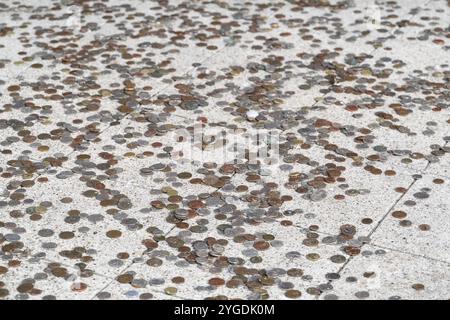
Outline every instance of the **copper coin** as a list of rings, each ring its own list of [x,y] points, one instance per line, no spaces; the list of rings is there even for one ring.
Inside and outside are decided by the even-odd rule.
[[[192,209],[198,209],[204,206],[203,202],[199,200],[193,200],[188,203],[188,206]]]
[[[393,212],[392,213],[391,215],[395,218],[399,219],[403,219],[407,216],[406,212],[398,210]]]
[[[65,231],[67,232],[61,232],[59,235],[60,238],[65,240],[74,238],[74,236],[75,236],[73,232]]]
[[[122,233],[121,231],[117,230],[111,230],[107,232],[106,231],[106,236],[109,238],[113,239],[121,237]]]
[[[172,282],[176,284],[180,284],[185,282],[185,279],[183,277],[179,276],[172,278]]]
[[[426,224],[421,224],[420,226],[419,224],[419,229],[422,231],[429,231],[431,229],[430,225]]]
[[[422,284],[416,283],[418,284],[413,284],[412,287],[414,290],[420,291],[425,289],[425,286]]]
[[[296,299],[301,297],[301,293],[300,291],[291,289],[292,290],[288,290],[285,292],[285,296],[288,298],[292,299]]]
[[[127,283],[131,283],[133,280],[133,276],[129,274],[121,274],[123,275],[119,275],[116,279],[118,282],[123,284]]]
[[[225,284],[225,280],[221,278],[212,278],[207,282],[211,285],[216,286],[221,286]]]
[[[8,268],[4,267],[5,266],[0,266],[0,276],[2,274],[6,274],[8,272]]]
[[[260,251],[266,250],[269,249],[270,245],[268,242],[264,241],[256,241],[253,245],[254,248]]]
[[[360,221],[364,224],[372,224],[373,222],[373,220],[369,218],[364,218]]]

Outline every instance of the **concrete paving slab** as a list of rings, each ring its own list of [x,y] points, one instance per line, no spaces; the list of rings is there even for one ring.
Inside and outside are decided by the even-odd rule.
[[[200,222],[206,218],[197,218],[197,224],[185,229],[181,224],[167,236],[165,242],[160,242],[127,270],[116,278],[117,282],[122,283],[122,291],[136,287],[141,290],[155,289],[170,295],[190,299],[218,299],[228,298],[251,299],[316,299],[320,291],[319,287],[327,283],[327,276],[335,273],[346,259],[336,245],[319,244],[321,240],[319,235],[313,232],[306,234],[294,226],[284,226],[276,222],[257,223],[253,225],[240,222],[238,216],[228,224],[212,221],[206,225],[208,231],[199,233]]]
[[[276,171],[274,175],[263,175],[259,180],[254,180],[259,172],[249,170],[243,174],[236,174],[230,182],[230,196],[237,190],[244,190],[236,194],[247,203],[247,206],[263,210],[274,209],[294,224],[306,228],[312,226],[322,232],[336,236],[340,235],[342,226],[350,226],[354,231],[351,238],[367,241],[366,237],[374,227],[385,215],[396,201],[402,197],[408,188],[414,181],[414,174],[402,171],[397,171],[374,164],[368,164],[340,172],[338,177],[329,179],[329,174],[338,174],[339,167],[328,167],[324,165],[312,167],[307,171],[302,169],[297,164],[293,164],[293,168],[290,172]],[[322,180],[312,173],[323,172]]]
[[[255,0],[208,1],[204,0],[128,1],[14,0],[0,3],[0,259],[0,299],[290,299],[352,299],[369,298],[448,299],[447,279],[449,258],[446,215],[449,171],[449,106],[448,3],[443,0],[280,1]],[[367,263],[390,273],[367,271]]]
[[[145,249],[143,242],[146,238],[166,234],[172,227],[166,221],[163,213],[150,212],[150,194],[147,190],[147,198],[139,190],[137,195],[132,188],[119,190],[108,184],[94,179],[83,179],[69,170],[53,170],[37,179],[35,184],[27,189],[20,188],[11,193],[6,206],[2,207],[4,227],[11,229],[4,236],[6,243],[19,244],[28,250],[49,260],[66,264],[72,267],[79,265],[84,269],[92,270],[106,276],[112,277],[131,261],[133,257],[140,256]]]
[[[449,242],[447,238],[448,230],[448,204],[441,200],[449,190],[449,185],[448,178],[441,178],[428,175],[424,175],[421,179],[417,180],[400,201],[389,213],[385,220],[372,236],[373,243],[390,248],[425,256],[434,259],[450,263]]]
[[[37,257],[16,256],[12,255],[2,255],[2,262],[0,262],[0,267],[3,285],[0,289],[2,299],[11,300],[74,300],[88,300],[99,290],[108,284],[110,279],[90,272],[81,270],[77,268],[72,268],[56,263],[45,260]]]
[[[341,273],[339,279],[330,282],[333,289],[323,292],[321,299],[332,299],[355,300],[361,299],[378,300],[396,300],[400,299],[413,300],[447,300],[450,286],[447,275],[449,268],[449,264],[386,249],[370,246],[364,247],[365,255],[360,255],[352,259]]]

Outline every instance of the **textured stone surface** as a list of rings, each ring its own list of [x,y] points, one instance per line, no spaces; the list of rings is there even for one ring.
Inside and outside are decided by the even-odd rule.
[[[450,71],[448,2],[443,0],[417,1],[332,0],[130,1],[22,0],[0,2],[0,299],[449,299],[449,222],[450,136],[449,87]]]

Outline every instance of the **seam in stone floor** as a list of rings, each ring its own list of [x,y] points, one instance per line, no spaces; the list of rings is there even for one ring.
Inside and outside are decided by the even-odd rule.
[[[368,237],[370,240],[370,236],[373,235],[386,218],[389,214],[395,207],[400,201],[409,191],[413,186],[419,179],[414,179],[410,184],[406,191],[397,199],[393,205],[391,205],[389,209],[377,224],[369,233]],[[354,256],[350,256],[345,262],[342,266],[337,273],[337,274],[341,275],[341,274],[351,262],[354,258]],[[365,243],[363,242],[360,248],[361,248],[365,247],[363,246],[370,243]],[[334,280],[332,279],[327,282],[331,285],[332,284]],[[430,164],[429,160],[428,163],[425,168],[426,170]],[[429,259],[434,261],[436,259],[434,259],[427,257]],[[321,290],[320,295],[324,294]],[[412,256],[414,254],[408,253]]]
[[[96,292],[91,298],[86,300],[92,300],[96,298],[97,294],[101,292],[111,285],[115,281],[117,276],[125,272],[135,263],[133,260],[144,257],[147,252],[147,249],[140,254],[136,254],[134,257],[130,257],[132,261],[124,266],[124,267],[111,276],[107,276],[99,273],[95,270],[88,269],[92,272],[92,274],[98,277],[110,280],[102,289]],[[65,262],[55,259],[49,259],[45,257],[41,257],[35,256],[32,250],[27,248],[25,248],[20,251],[12,252],[11,255],[15,256],[19,256],[23,255],[30,258],[36,258],[40,262],[52,263],[56,263],[60,265],[68,268],[71,270],[76,270],[77,268]],[[173,227],[163,235],[167,237],[171,231],[175,229],[175,227]],[[152,289],[148,290],[158,293],[166,294],[165,292]],[[182,299],[184,298],[179,296],[177,297]],[[176,295],[172,295],[176,297]]]
[[[428,174],[432,176],[441,177],[450,178],[450,176],[443,174],[427,173],[427,170],[430,169],[432,163],[429,160],[427,166],[423,170],[423,174]],[[450,142],[448,141],[447,141],[443,144],[442,148],[446,147],[448,146]],[[450,163],[446,165],[443,166],[445,167],[449,166],[449,170],[450,168]],[[449,157],[450,159],[450,156]]]
[[[132,266],[134,262],[131,262],[128,264],[115,275],[115,277],[108,277],[110,280],[102,289],[97,292],[95,292],[91,298],[88,300],[94,300],[100,292],[102,292],[108,287],[113,284],[116,279],[115,278],[119,275],[125,272]]]
[[[430,260],[443,263],[450,264],[450,261],[447,261],[434,258],[428,256],[415,253],[407,251],[400,250],[395,248],[392,248],[388,246],[380,245],[374,242],[370,239],[369,243],[368,241],[363,243],[371,246],[378,247],[389,250],[394,251],[408,255],[424,258],[428,260]],[[299,229],[304,233],[312,231],[307,227],[305,227],[299,224],[296,224],[295,227]],[[314,231],[312,232],[317,233],[326,236],[336,236],[336,234],[328,233],[330,232],[318,231]],[[340,244],[336,244],[337,247]]]
[[[441,263],[446,264],[450,266],[450,261],[447,261],[434,258],[428,256],[410,252],[402,250],[396,249],[381,245],[375,244],[377,243],[370,242],[368,244],[374,247],[379,247],[377,248],[385,249],[396,252],[401,253],[407,255],[413,256],[419,258],[423,258],[432,261]]]
[[[127,265],[124,269],[119,272],[113,277],[111,282],[109,282],[106,286],[96,293],[94,295],[90,300],[92,300],[96,298],[98,294],[102,292],[111,285],[112,285],[115,280],[117,276],[124,273],[134,265],[136,263],[133,261]],[[145,257],[148,251],[144,250],[145,251],[141,254],[132,259],[132,260]],[[155,289],[149,289],[149,291],[162,294],[167,295],[164,291],[162,291]],[[172,226],[171,229],[164,234],[164,238],[166,238],[175,228],[175,226]],[[177,297],[181,299],[185,299],[186,298],[176,295],[170,295],[176,297]]]
[[[414,179],[410,184],[406,190],[406,192],[402,193],[402,194],[392,205],[385,214],[377,223],[374,228],[370,231],[367,237],[370,238],[376,231],[379,227],[384,221],[388,216],[389,214],[396,206],[400,201],[409,191],[418,180],[419,179]]]

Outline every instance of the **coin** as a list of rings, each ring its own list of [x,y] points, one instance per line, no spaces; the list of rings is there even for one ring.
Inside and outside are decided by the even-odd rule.
[[[292,299],[296,299],[300,297],[301,297],[301,293],[300,291],[291,289],[292,290],[288,290],[285,292],[285,296],[288,298]]]
[[[185,278],[180,276],[179,276],[172,278],[172,282],[175,284],[180,284],[185,282]]]
[[[419,291],[426,289],[424,288],[426,287],[422,284],[416,283],[418,284],[413,284],[412,287],[414,290]]]
[[[399,219],[403,219],[407,216],[406,212],[399,210],[392,212],[391,216],[392,215],[395,218]]]
[[[256,241],[253,245],[253,246],[256,250],[260,250],[261,251],[266,250],[270,248],[270,244],[268,242],[264,241]]]
[[[118,282],[123,284],[127,283],[131,283],[133,279],[133,276],[129,274],[123,274],[119,275],[116,279]]]
[[[212,278],[208,280],[208,283],[211,285],[216,286],[220,286],[225,285],[225,280],[224,280],[221,278]]]
[[[171,295],[172,296],[176,294],[177,294],[178,291],[177,288],[173,287],[168,287],[164,289],[164,291],[167,295]]]
[[[107,231],[106,234],[107,237],[113,239],[121,237],[122,233],[121,231],[117,230],[109,230],[111,231]]]

